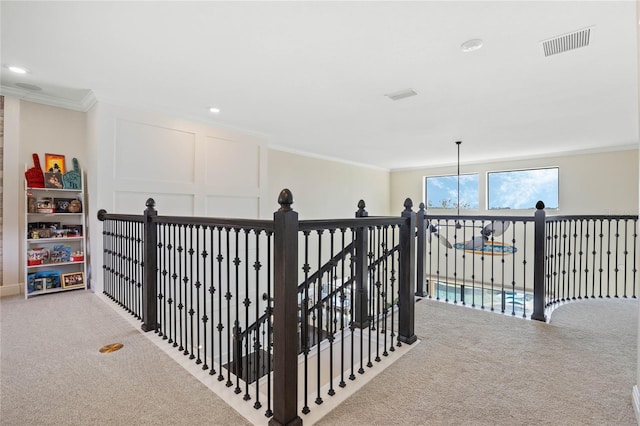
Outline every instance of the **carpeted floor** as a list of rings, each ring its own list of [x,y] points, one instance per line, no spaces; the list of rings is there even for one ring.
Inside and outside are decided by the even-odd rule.
[[[518,319],[423,299],[416,304],[416,333],[421,342],[317,423],[321,425],[601,425],[636,425],[631,398],[636,372],[638,303],[630,300],[591,300],[570,303],[555,310],[550,324]],[[159,349],[97,296],[84,290],[32,298],[27,301],[17,297],[0,299],[0,372],[0,425],[187,425],[240,425],[248,422]],[[113,342],[125,343],[123,350],[107,355],[97,352],[102,345]]]

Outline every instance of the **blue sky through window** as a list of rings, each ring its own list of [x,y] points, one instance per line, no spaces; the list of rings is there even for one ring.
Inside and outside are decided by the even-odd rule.
[[[426,178],[426,200],[427,208],[448,208],[453,209],[457,208],[457,202],[458,196],[457,192],[458,176],[435,176]],[[478,209],[479,205],[478,174],[465,174],[459,176],[460,182],[460,209]]]
[[[547,208],[558,208],[559,193],[558,188],[558,168],[548,168],[544,169],[538,169],[498,172],[489,172],[488,177],[488,209],[533,209],[538,200],[542,200]]]

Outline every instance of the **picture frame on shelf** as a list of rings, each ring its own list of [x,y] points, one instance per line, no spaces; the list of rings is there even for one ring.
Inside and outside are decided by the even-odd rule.
[[[67,288],[84,287],[84,272],[79,271],[79,272],[68,273],[62,275],[62,288]]]
[[[55,213],[82,213],[82,203],[79,199],[75,198],[54,198],[53,202],[54,206]]]
[[[45,172],[54,173],[64,174],[66,172],[65,161],[65,156],[59,154],[45,153]],[[62,179],[59,180],[62,182]]]
[[[45,188],[59,189],[63,189],[62,174],[58,172],[46,172],[44,173],[45,181]]]
[[[54,213],[54,199],[51,197],[38,197],[36,200],[36,213]]]

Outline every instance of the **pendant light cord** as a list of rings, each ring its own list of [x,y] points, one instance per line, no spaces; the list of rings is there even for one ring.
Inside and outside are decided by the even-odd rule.
[[[457,212],[458,218],[460,215],[460,146],[462,142],[460,141],[456,141],[457,147]]]

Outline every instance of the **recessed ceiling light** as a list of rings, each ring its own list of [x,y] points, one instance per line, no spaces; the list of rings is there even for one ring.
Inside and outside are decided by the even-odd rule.
[[[214,114],[218,114],[220,111],[220,109],[215,107],[211,107],[210,109],[209,107],[209,111]]]
[[[8,69],[13,72],[19,74],[25,74],[29,71],[27,69],[22,67],[16,66],[9,66]]]
[[[480,49],[483,45],[483,41],[480,39],[471,39],[461,44],[461,50],[466,53],[467,52],[471,52]]]

